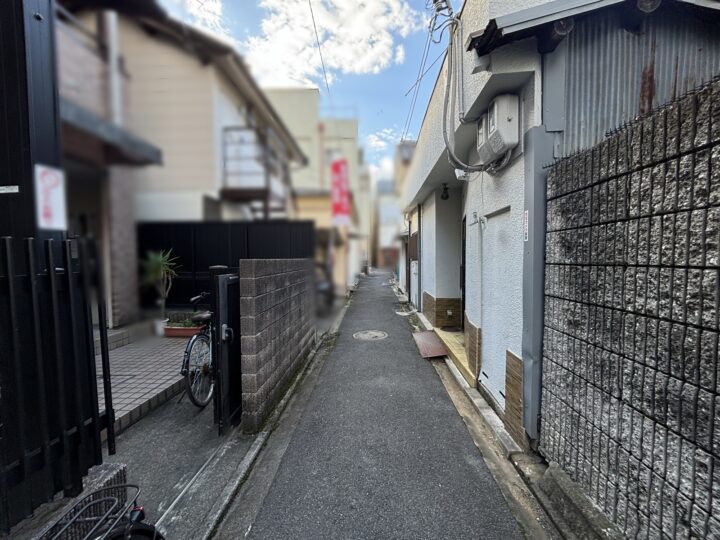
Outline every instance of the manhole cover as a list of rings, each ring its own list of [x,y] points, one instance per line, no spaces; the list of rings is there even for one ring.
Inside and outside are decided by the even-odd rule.
[[[387,338],[388,336],[387,332],[376,330],[365,330],[367,331],[362,331],[354,333],[353,336],[355,339],[362,340],[379,340]]]

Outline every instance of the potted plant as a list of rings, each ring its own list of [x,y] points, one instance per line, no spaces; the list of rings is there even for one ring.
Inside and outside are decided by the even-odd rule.
[[[198,326],[188,318],[178,321],[172,321],[167,323],[164,328],[165,336],[168,337],[178,337],[189,338],[201,331],[203,327],[202,326]]]
[[[156,335],[163,335],[164,327],[167,322],[166,311],[166,304],[168,296],[172,286],[172,279],[177,276],[176,270],[178,266],[176,262],[177,258],[172,256],[172,250],[171,250],[150,251],[146,254],[146,258],[142,261],[143,277],[143,284],[154,288],[158,295],[158,302],[160,306],[160,319],[155,320],[155,329]]]

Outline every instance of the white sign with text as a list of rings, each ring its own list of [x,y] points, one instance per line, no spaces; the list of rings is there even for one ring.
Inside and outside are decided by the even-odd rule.
[[[34,171],[37,225],[39,229],[48,230],[67,230],[68,226],[67,222],[66,191],[64,171],[60,169],[38,164],[36,164]]]

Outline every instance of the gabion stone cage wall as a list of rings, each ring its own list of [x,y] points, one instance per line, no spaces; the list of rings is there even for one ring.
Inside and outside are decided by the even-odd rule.
[[[545,317],[540,451],[548,460],[557,462],[628,536],[646,538],[686,538],[691,536],[720,538],[720,414],[718,346],[720,210],[720,80],[706,86],[609,135],[600,145],[556,163],[548,172],[546,252]]]

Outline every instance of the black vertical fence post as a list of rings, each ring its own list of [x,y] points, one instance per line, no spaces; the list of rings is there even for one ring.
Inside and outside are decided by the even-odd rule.
[[[22,452],[22,474],[24,478],[27,467],[27,459],[26,444],[27,436],[26,423],[27,419],[25,401],[23,377],[23,367],[20,349],[21,345],[20,332],[20,321],[18,313],[15,270],[13,260],[13,243],[11,237],[3,237],[3,265],[7,277],[9,313],[11,324],[11,336],[13,364],[13,381],[15,400],[15,406],[18,417],[18,430],[17,434],[19,447]]]
[[[62,459],[62,477],[63,487],[67,495],[75,495],[78,487],[73,485],[70,461],[70,447],[68,432],[65,390],[66,380],[64,368],[65,360],[63,353],[61,315],[60,316],[59,285],[54,256],[55,249],[53,240],[45,240],[45,250],[50,287],[55,364],[58,381],[57,390],[57,404],[61,426],[59,426],[63,452]]]
[[[0,194],[0,234],[21,238],[30,237],[63,239],[63,232],[38,230],[36,222],[34,174],[34,165],[39,164],[54,167],[61,167],[59,105],[54,28],[55,16],[53,0],[3,0],[0,4],[0,126],[0,148],[14,149],[5,153],[0,161],[0,185],[4,188]]]
[[[81,264],[82,288],[85,294],[84,303],[84,325],[86,338],[85,342],[86,352],[86,358],[90,359],[87,366],[88,376],[93,383],[89,385],[90,390],[89,394],[89,398],[94,405],[98,403],[96,364],[91,302],[92,278],[90,263],[90,253],[88,247],[87,240],[80,238],[78,247]],[[94,435],[99,441],[101,429],[98,406],[91,407],[91,416],[93,421]],[[95,459],[98,464],[102,461],[102,450],[99,444],[95,448]],[[114,426],[108,426],[108,435],[112,430],[113,452],[114,454]],[[100,267],[96,265],[98,272],[100,271]]]
[[[91,306],[93,271],[85,243],[80,244],[79,260],[74,255],[74,241],[57,242],[52,240],[40,242],[32,238],[21,241],[12,237],[2,237],[0,241],[0,535],[63,490],[66,496],[76,495],[82,488],[82,478],[92,466],[102,462],[101,423],[98,401]],[[112,410],[108,359],[105,355],[106,394]],[[108,439],[115,450],[112,423],[108,428]]]
[[[77,331],[79,324],[75,293],[75,285],[73,275],[73,261],[71,251],[71,241],[66,239],[63,243],[63,260],[64,264],[67,289],[67,298],[69,306],[70,318],[71,326],[70,339],[72,347],[73,366],[73,377],[75,381],[81,380],[79,363],[81,359],[79,345],[77,341]],[[85,441],[86,432],[83,421],[82,404],[82,394],[79,390],[74,392],[75,418],[75,424],[78,430],[79,445],[83,446]]]
[[[215,265],[208,268],[210,279],[210,309],[213,314],[213,319],[211,323],[213,330],[211,344],[211,352],[213,360],[213,365],[215,384],[216,388],[214,394],[213,411],[214,423],[219,424],[221,419],[222,393],[220,390],[218,377],[219,355],[219,349],[218,342],[221,338],[218,322],[219,292],[216,281],[216,276],[227,273],[229,267],[225,265]]]
[[[104,278],[99,261],[100,256],[97,244],[93,243],[93,258],[96,262],[97,294],[98,322],[100,339],[101,357],[103,377],[103,386],[107,423],[107,442],[109,455],[114,455],[116,450],[114,424],[115,422],[115,415],[112,397],[111,378],[107,329],[107,314],[105,294]]]
[[[31,301],[34,352],[35,356],[35,366],[37,378],[37,392],[35,393],[39,408],[39,421],[43,446],[43,458],[46,465],[51,462],[49,427],[48,422],[47,389],[43,349],[43,342],[37,273],[36,254],[37,245],[33,238],[27,238],[26,243],[27,271]]]

